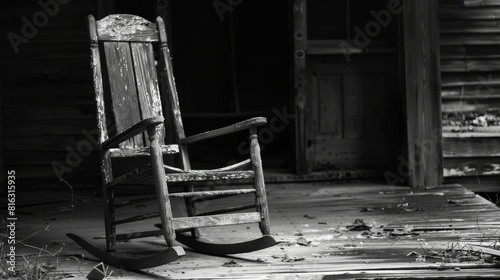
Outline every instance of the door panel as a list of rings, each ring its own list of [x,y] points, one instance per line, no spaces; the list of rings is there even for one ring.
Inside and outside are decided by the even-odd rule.
[[[378,62],[362,62],[354,64],[332,63],[312,63],[309,72],[309,126],[308,153],[310,170],[372,168],[380,168],[393,166],[400,151],[399,122],[401,114],[399,110],[396,86],[393,81],[394,69],[390,63],[386,60]]]

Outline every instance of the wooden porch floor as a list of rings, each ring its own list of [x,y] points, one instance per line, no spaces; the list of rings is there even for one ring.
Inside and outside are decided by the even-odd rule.
[[[267,188],[273,234],[281,243],[274,247],[256,252],[225,257],[209,256],[186,250],[186,255],[171,264],[141,271],[128,271],[113,267],[108,267],[112,273],[109,279],[355,279],[375,279],[483,278],[498,279],[500,275],[500,266],[491,261],[488,254],[473,254],[465,244],[488,246],[495,244],[500,247],[500,209],[485,199],[458,185],[449,185],[421,191],[413,191],[409,188],[366,183],[348,184],[314,183],[298,184],[269,184]],[[101,199],[84,192],[71,193],[68,186],[68,192],[61,191],[52,193],[17,193],[16,254],[16,270],[23,270],[27,264],[44,264],[45,268],[58,267],[50,275],[59,279],[84,279],[98,261],[64,236],[70,232],[90,238],[103,236],[102,208]],[[204,230],[207,239],[222,242],[234,242],[260,236],[257,225],[244,225]],[[135,253],[158,251],[165,246],[162,237],[134,240],[120,245],[121,250]],[[130,211],[148,212],[156,206],[152,203],[137,206]],[[154,229],[155,220],[141,221],[140,230]],[[94,239],[96,243],[103,245],[104,239]],[[2,257],[8,252],[4,242]],[[76,257],[84,254],[86,258]],[[7,219],[3,211],[2,218]]]

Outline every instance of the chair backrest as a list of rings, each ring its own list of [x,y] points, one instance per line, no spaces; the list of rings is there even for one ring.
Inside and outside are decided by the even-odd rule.
[[[170,110],[174,113],[168,115],[167,119],[175,125],[178,139],[184,137],[184,133],[169,53],[164,22],[159,17],[155,24],[137,16],[124,14],[108,15],[97,22],[91,14],[89,18],[89,24],[92,64],[94,79],[95,96],[97,103],[97,116],[101,143],[109,138],[106,115],[106,109],[111,110],[114,117],[114,124],[117,134],[123,131],[145,118],[163,115],[160,88],[168,95]],[[120,148],[131,148],[144,147],[148,140],[145,136],[141,135],[120,144]],[[157,65],[154,54],[153,43],[157,43],[160,57]],[[105,59],[101,61],[100,50],[104,50]],[[103,76],[109,78],[109,83],[103,83]],[[107,106],[106,102],[110,102],[112,106]],[[159,85],[159,78],[164,81]]]

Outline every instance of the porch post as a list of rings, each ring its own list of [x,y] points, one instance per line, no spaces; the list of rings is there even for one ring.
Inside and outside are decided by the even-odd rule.
[[[293,78],[294,76],[293,87],[295,122],[295,157],[296,161],[295,168],[297,174],[302,175],[308,173],[308,159],[306,155],[307,149],[306,145],[307,141],[306,126],[306,117],[307,99],[306,88],[307,84],[306,77],[306,61],[307,43],[306,4],[307,4],[306,0],[292,0],[293,30]]]
[[[420,187],[435,186],[442,183],[443,173],[443,161],[441,123],[441,93],[439,35],[439,12],[438,1],[432,0],[402,0],[404,7],[403,25],[404,33],[404,48],[406,100],[407,134],[407,155],[409,174],[409,183],[411,187]]]

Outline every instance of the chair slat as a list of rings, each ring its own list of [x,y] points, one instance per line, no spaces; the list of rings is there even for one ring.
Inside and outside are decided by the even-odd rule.
[[[232,207],[228,207],[223,209],[211,211],[209,212],[199,213],[195,215],[197,216],[206,216],[210,215],[223,214],[227,213],[234,212],[251,209],[256,209],[257,204],[248,204],[250,205],[245,205]]]
[[[156,218],[160,216],[161,215],[157,212],[151,212],[153,213],[149,213],[141,215],[134,216],[124,219],[113,222],[112,225],[116,225],[133,222],[140,221],[148,219]]]
[[[137,81],[136,81],[142,117],[145,118],[163,115],[161,105],[161,103],[158,85],[158,80],[156,72],[156,68],[152,45],[148,43],[131,43],[131,47],[133,60]]]
[[[106,61],[110,83],[110,87],[112,99],[112,106],[116,124],[117,132],[121,132],[137,123],[141,120],[137,97],[137,92],[134,75],[134,71],[131,54],[130,45],[124,42],[104,42],[104,48],[106,55]],[[131,139],[124,142],[119,146],[122,148],[130,148],[141,147],[144,145],[142,136],[138,135]]]
[[[218,172],[206,171],[200,172],[192,169],[190,173],[186,173],[166,174],[167,182],[188,182],[203,181],[226,180],[249,179],[254,178],[254,171],[232,171]]]
[[[256,212],[249,213],[227,214],[209,216],[195,217],[190,217],[174,218],[173,221],[174,228],[177,230],[181,230],[193,228],[210,227],[218,226],[240,224],[255,223],[261,221],[260,213]]]
[[[255,193],[255,189],[236,189],[234,190],[228,190],[206,191],[185,192],[177,193],[170,193],[169,196],[172,197],[178,198],[191,197],[207,197],[211,196],[228,195],[238,195],[242,194]]]
[[[116,240],[119,241],[124,241],[137,238],[141,238],[154,236],[158,236],[162,234],[161,230],[153,230],[151,231],[136,232],[117,234],[116,236]]]
[[[159,90],[157,74],[153,48],[151,43],[130,43],[131,47],[134,67],[136,76],[136,82],[140,108],[142,118],[145,118],[163,115]],[[160,144],[164,144],[165,131],[163,130],[159,138]]]

